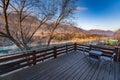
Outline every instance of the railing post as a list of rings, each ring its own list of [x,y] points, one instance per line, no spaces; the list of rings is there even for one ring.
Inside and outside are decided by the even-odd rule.
[[[54,58],[57,58],[57,47],[55,45],[53,49],[54,49]]]
[[[118,60],[120,63],[120,47],[118,47]]]
[[[92,45],[90,43],[89,50],[93,49],[92,48]]]
[[[68,53],[68,45],[66,43],[66,53]]]
[[[36,51],[33,51],[33,65],[36,65]]]
[[[116,55],[114,60],[116,61],[120,61],[120,48],[116,47],[115,46],[115,51]]]
[[[74,51],[78,50],[77,49],[77,45],[78,44],[74,43]]]
[[[116,55],[116,61],[120,62],[120,47],[116,47],[115,49]]]

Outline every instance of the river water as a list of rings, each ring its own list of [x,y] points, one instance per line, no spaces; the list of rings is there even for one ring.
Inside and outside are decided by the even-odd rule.
[[[1,56],[9,54],[13,54],[21,51],[19,49],[16,45],[12,45],[10,46],[1,46],[0,49],[0,56]],[[31,44],[30,46],[33,48],[36,46],[38,46],[38,44]]]

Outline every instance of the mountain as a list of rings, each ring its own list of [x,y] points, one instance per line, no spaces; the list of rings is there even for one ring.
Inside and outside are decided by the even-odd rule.
[[[120,40],[120,29],[119,29],[115,32],[114,37],[114,38],[118,40],[119,42]]]
[[[105,35],[109,36],[113,36],[114,32],[109,30],[105,30],[95,29],[90,29],[92,30],[88,30],[87,33],[94,34]]]
[[[73,26],[60,24],[57,28],[56,27],[55,33],[61,34],[64,33],[62,34],[66,33],[73,34],[75,33],[80,34],[84,34],[82,35],[87,34],[86,31],[86,30]],[[50,26],[44,26],[46,25],[42,26],[36,33],[35,36],[39,36],[42,32],[43,33],[45,34],[45,33],[48,34],[49,34],[50,30]],[[51,29],[52,29],[52,28],[51,27]]]
[[[112,31],[106,30],[108,31],[96,29],[88,30],[84,30],[84,29],[73,26],[68,25],[60,24],[55,31],[57,33],[71,33],[71,34],[75,33],[84,34],[93,34],[104,35],[111,36],[115,33]],[[24,24],[26,25],[24,26],[29,26],[29,24],[34,25],[32,26],[39,25],[39,19],[37,19],[37,18],[32,16],[28,16],[24,21],[23,25]],[[35,35],[40,35],[40,33],[45,32],[45,33],[49,33],[50,31],[50,29],[52,29],[49,25],[49,27],[45,25],[43,25],[37,32]],[[9,18],[14,20],[9,20],[9,23],[12,23],[10,24],[14,26],[13,23],[14,21],[15,23],[19,20],[17,20],[18,15],[16,14],[12,14],[8,16],[11,17]],[[3,20],[1,13],[0,16],[0,28],[2,28]],[[34,27],[31,27],[31,30],[34,30]],[[46,24],[50,24],[52,23],[48,23]]]
[[[97,29],[85,30],[81,28],[79,28],[75,26],[64,25],[60,24],[55,31],[55,33],[67,33],[72,34],[77,33],[83,35],[88,35],[93,34],[102,35],[109,36],[113,36],[115,32],[108,30],[101,30]],[[49,31],[48,27],[44,26],[42,26],[36,34],[36,36],[39,36],[41,32],[48,33]]]

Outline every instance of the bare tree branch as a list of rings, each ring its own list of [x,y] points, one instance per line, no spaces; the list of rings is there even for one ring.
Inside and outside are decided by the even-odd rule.
[[[2,0],[2,3],[0,8],[2,9],[4,21],[4,26],[5,32],[0,33],[0,36],[8,38],[10,40],[16,44],[21,50],[26,50],[29,46],[27,45],[31,43],[29,42],[33,39],[36,32],[40,30],[41,26],[45,25],[46,23],[50,30],[50,31],[48,43],[52,42],[51,41],[54,37],[54,33],[56,29],[61,23],[62,21],[68,17],[70,17],[70,13],[71,15],[73,11],[73,7],[74,3],[71,1],[75,1],[73,0],[11,0],[13,1],[7,0]],[[9,14],[7,13],[10,12]],[[34,20],[31,20],[32,19]],[[6,34],[3,34],[4,33]]]

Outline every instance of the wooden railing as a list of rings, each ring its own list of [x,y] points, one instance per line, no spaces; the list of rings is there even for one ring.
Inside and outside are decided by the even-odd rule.
[[[97,46],[88,45],[84,45],[76,43],[72,44],[68,44],[60,46],[54,46],[54,47],[41,50],[36,49],[38,50],[27,51],[22,53],[12,55],[6,56],[0,58],[0,75],[3,74],[16,70],[27,67],[33,66],[39,63],[52,59],[56,58],[62,54],[65,54],[71,52],[69,51],[74,51],[78,50],[83,51],[83,47],[87,49],[86,50],[87,52],[93,48],[98,48],[102,50],[103,51],[107,52],[109,49],[109,51],[113,51],[117,53],[116,60],[116,61],[120,61],[120,55],[118,55],[120,49],[116,48],[108,48]]]
[[[0,75],[6,73],[19,69],[25,67],[36,65],[36,64],[53,58],[57,58],[60,54],[64,54],[74,50],[74,45],[72,44],[65,44],[67,45],[60,46],[56,46],[48,49],[38,50],[29,51],[24,53],[14,54],[16,55],[5,56],[0,58]]]
[[[76,47],[77,45],[77,50],[81,51],[86,50],[84,51],[88,52],[93,49],[100,50],[104,53],[102,54],[105,55],[109,57],[111,54],[115,53],[116,54],[114,58],[114,61],[116,61],[120,62],[120,48],[118,47],[113,47],[101,45],[88,45],[78,44],[77,42]]]

